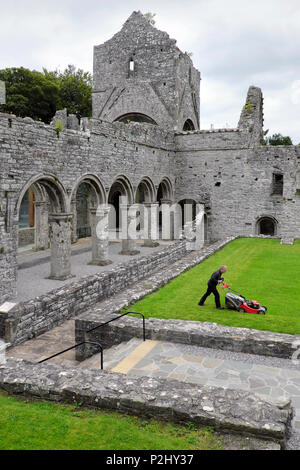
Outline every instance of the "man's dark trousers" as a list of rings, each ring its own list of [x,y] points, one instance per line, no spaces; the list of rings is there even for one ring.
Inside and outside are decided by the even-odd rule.
[[[200,300],[199,303],[199,305],[203,305],[207,297],[212,293],[214,294],[215,298],[216,308],[220,308],[221,306],[220,302],[220,298],[216,285],[208,283],[208,288],[206,292]]]

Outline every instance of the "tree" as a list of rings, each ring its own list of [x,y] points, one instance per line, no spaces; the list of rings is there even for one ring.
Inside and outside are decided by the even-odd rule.
[[[56,110],[56,105],[58,100],[59,92],[58,85],[46,78],[41,72],[31,71],[22,67],[20,68],[8,68],[0,71],[0,80],[4,81],[6,86],[6,103],[0,106],[1,111],[15,114],[21,117],[30,117],[36,120],[40,119],[45,122],[49,123]]]
[[[43,72],[31,71],[23,67],[17,68],[9,68],[0,70],[0,79],[6,84],[6,104],[0,105],[0,111],[16,114],[17,116],[24,117],[28,116],[36,120],[39,119],[46,123],[50,123],[57,110],[67,108],[68,114],[75,114],[79,119],[82,117],[91,117],[92,113],[92,76],[89,72],[85,72],[81,69],[76,69],[75,65],[70,65],[62,72],[57,70],[53,71],[49,71],[43,68]]]
[[[62,72],[57,70],[52,72],[45,69],[43,71],[45,77],[57,85],[59,89],[59,95],[56,109],[62,109],[66,108],[69,114],[76,114],[79,120],[82,117],[91,117],[92,113],[92,76],[89,72],[85,72],[81,69],[76,69],[75,65],[70,65]]]
[[[288,136],[282,136],[282,134],[278,133],[273,134],[271,137],[267,137],[268,129],[265,133],[264,131],[264,145],[269,145],[273,146],[284,145],[284,146],[293,145],[291,138]]]

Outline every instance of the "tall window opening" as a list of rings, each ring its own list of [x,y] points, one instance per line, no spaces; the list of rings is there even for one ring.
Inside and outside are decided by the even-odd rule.
[[[272,194],[277,195],[283,195],[283,174],[277,173],[273,173],[272,188]]]

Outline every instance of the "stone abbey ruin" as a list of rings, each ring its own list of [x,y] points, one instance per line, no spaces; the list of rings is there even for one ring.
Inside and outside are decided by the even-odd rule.
[[[214,246],[208,255],[234,238],[240,236],[275,236],[287,241],[300,235],[300,146],[263,146],[263,97],[260,88],[251,85],[236,128],[202,130],[200,124],[200,74],[187,53],[182,53],[167,33],[159,31],[139,12],[133,12],[120,31],[104,44],[94,47],[93,98],[93,118],[83,118],[80,123],[74,115],[68,116],[65,110],[58,111],[50,125],[2,113],[0,118],[0,305],[9,302],[14,308],[0,314],[0,337],[12,345],[21,344],[82,313],[101,300],[112,298],[118,293],[163,268],[170,268],[188,253],[187,242],[183,235],[186,220],[192,222],[200,211],[201,246]],[[17,257],[19,248],[28,246],[37,251],[50,250],[49,278],[63,281],[72,277],[71,252],[73,243],[84,237],[92,237],[92,259],[85,261],[101,266],[111,263],[109,243],[114,229],[118,232],[145,209],[147,216],[139,228],[144,245],[151,248],[161,240],[175,240],[159,251],[136,260],[129,256],[142,250],[128,233],[122,240],[121,253],[130,260],[126,268],[120,265],[110,271],[75,280],[66,286],[26,302],[16,303],[18,267]],[[264,428],[261,434],[280,435],[279,442],[283,440],[285,423],[289,421],[289,413],[283,419],[276,407],[275,420],[281,421],[281,428]],[[31,370],[42,389],[42,378],[48,377],[47,365],[40,369],[36,364]],[[97,320],[91,314],[77,324],[76,338],[81,340],[84,325]],[[243,395],[241,417],[248,411],[250,422],[254,404]],[[14,365],[9,365],[1,380],[14,381]],[[194,255],[190,252],[189,267],[205,258]],[[280,357],[289,357],[290,342],[282,335],[286,350]],[[18,363],[15,370],[20,375],[29,368]],[[58,133],[55,124],[60,119],[65,127]],[[247,335],[245,352],[251,352],[251,341]],[[224,346],[233,329],[226,328]],[[171,210],[173,205],[182,209],[181,214]],[[115,303],[106,313],[118,311]],[[175,395],[176,385],[168,385]],[[174,337],[182,335],[174,328]],[[179,235],[175,233],[178,226],[182,229]],[[266,340],[271,345],[274,335]],[[83,376],[82,383],[90,381]]]
[[[263,128],[263,100],[260,88],[250,86],[237,127],[232,129],[200,130],[200,73],[195,69],[189,56],[179,50],[174,40],[151,25],[140,12],[134,12],[115,36],[103,44],[94,48],[93,119],[84,119],[80,127],[75,116],[67,116],[64,111],[58,112],[54,120],[59,117],[66,127],[58,136],[53,126],[4,114],[0,115],[1,134],[0,215],[0,302],[15,298],[17,270],[16,256],[19,245],[34,244],[36,250],[48,249],[51,238],[54,261],[52,276],[63,277],[70,275],[69,260],[71,243],[79,237],[91,235],[93,209],[100,203],[117,207],[119,196],[126,196],[128,205],[135,203],[150,204],[190,203],[204,206],[205,239],[218,240],[229,236],[276,235],[282,237],[297,237],[300,225],[300,174],[298,166],[300,148],[295,146],[281,147],[262,146]]]

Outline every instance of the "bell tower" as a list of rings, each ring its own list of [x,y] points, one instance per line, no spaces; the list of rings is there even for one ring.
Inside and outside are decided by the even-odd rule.
[[[171,130],[186,130],[199,129],[200,123],[199,113],[200,103],[200,74],[194,67],[189,55],[181,52],[176,45],[176,41],[170,38],[168,34],[153,27],[141,12],[133,12],[120,31],[103,44],[94,48],[93,118],[111,122],[115,121],[128,122],[132,121],[145,122]]]

